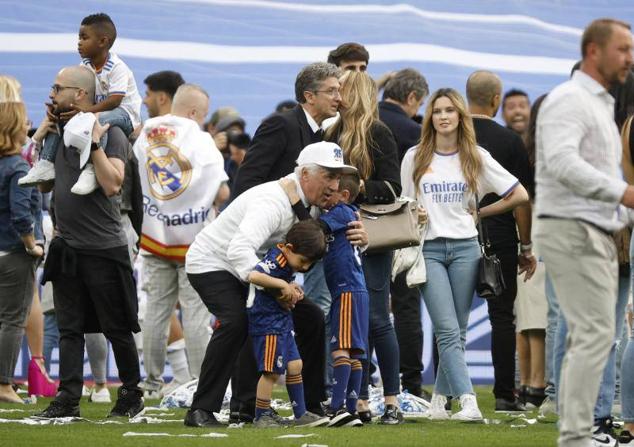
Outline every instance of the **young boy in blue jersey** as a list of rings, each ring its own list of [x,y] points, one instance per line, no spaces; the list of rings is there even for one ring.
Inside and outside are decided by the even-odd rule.
[[[319,218],[327,235],[328,247],[323,260],[325,278],[332,298],[330,313],[331,338],[330,343],[333,362],[333,382],[331,404],[328,412],[330,419],[328,426],[354,426],[363,425],[356,412],[356,407],[361,385],[362,371],[361,359],[366,357],[369,319],[369,297],[366,286],[359,249],[351,244],[346,237],[349,222],[359,220],[357,214],[358,208],[352,204],[359,193],[360,181],[358,174],[343,174],[340,178],[338,191],[332,194],[329,204],[334,205],[330,210]]]
[[[116,28],[110,17],[103,13],[88,15],[81,22],[79,33],[78,51],[82,59],[81,64],[95,72],[95,104],[88,107],[71,104],[72,110],[64,111],[58,116],[49,111],[49,119],[54,122],[65,123],[78,113],[99,113],[98,120],[103,125],[117,126],[128,136],[132,133],[134,128],[140,124],[140,110],[142,101],[137,89],[133,74],[126,64],[116,54],[109,52],[116,39]],[[45,138],[39,160],[26,176],[20,178],[19,185],[30,186],[55,179],[54,164],[60,139],[59,135],[51,132]],[[94,169],[91,163],[87,163],[83,169],[77,182],[70,190],[74,193],[84,195],[94,191],[98,186]],[[82,90],[73,85],[57,86],[51,87],[56,90],[73,89],[77,95]],[[107,132],[100,142],[100,147],[105,147],[107,142]]]
[[[306,410],[302,377],[302,362],[294,339],[292,315],[290,309],[295,303],[304,298],[300,287],[292,283],[296,272],[306,272],[316,260],[323,257],[326,247],[325,236],[319,224],[313,220],[306,220],[294,224],[286,235],[286,240],[268,251],[248,277],[249,282],[253,285],[247,305],[249,333],[252,339],[258,368],[261,373],[257,388],[254,426],[262,428],[284,426],[288,422],[270,408],[272,390],[280,375],[286,373],[286,387],[292,404],[295,421],[295,426],[305,426],[316,427],[329,423],[329,418],[316,415]]]

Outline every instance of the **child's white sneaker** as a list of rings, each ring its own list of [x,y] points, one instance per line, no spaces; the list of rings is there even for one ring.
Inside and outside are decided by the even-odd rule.
[[[483,418],[481,413],[478,407],[477,401],[475,395],[471,394],[463,394],[460,398],[461,411],[454,414],[451,417],[452,420],[465,421],[481,421]]]
[[[54,163],[44,159],[40,159],[29,171],[26,176],[23,177],[18,180],[18,185],[27,187],[28,186],[34,186],[40,183],[50,181],[55,179]]]
[[[77,181],[71,189],[72,193],[80,195],[86,195],[92,193],[98,186],[94,166],[90,163],[85,166],[80,175]]]
[[[433,393],[431,401],[431,406],[428,413],[429,419],[438,421],[439,420],[446,420],[450,418],[445,408],[447,403],[447,396],[437,394]]]

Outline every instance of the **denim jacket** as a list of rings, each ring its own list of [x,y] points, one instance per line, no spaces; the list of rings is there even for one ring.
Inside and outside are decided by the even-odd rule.
[[[39,244],[44,242],[42,227],[41,195],[37,188],[31,187],[22,187],[17,184],[18,180],[28,172],[30,165],[19,155],[12,155],[0,157],[0,251],[24,250],[24,247],[20,236],[32,233]]]

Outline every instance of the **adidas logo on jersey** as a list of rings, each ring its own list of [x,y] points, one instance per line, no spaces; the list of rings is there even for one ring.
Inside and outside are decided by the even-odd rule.
[[[353,390],[352,392],[348,394],[348,397],[352,399],[357,399],[358,397],[357,393]]]
[[[337,341],[337,340],[336,336],[333,335],[330,341],[332,343],[336,343]]]
[[[291,401],[291,406],[293,407],[297,407],[298,405],[296,401]]]

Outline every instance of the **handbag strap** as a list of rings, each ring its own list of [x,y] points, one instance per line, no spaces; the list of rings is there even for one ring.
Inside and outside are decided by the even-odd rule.
[[[398,200],[398,197],[395,191],[389,181],[385,180],[384,181],[384,182],[388,188],[391,192],[394,198],[394,201]]]
[[[483,224],[482,219],[480,213],[480,203],[477,191],[475,194],[476,204],[477,219],[478,235],[478,240],[482,250],[486,255],[486,249],[490,248],[491,245],[487,230],[486,229],[486,225]]]

